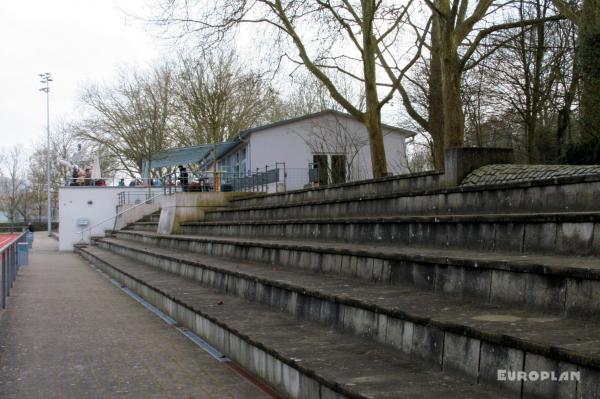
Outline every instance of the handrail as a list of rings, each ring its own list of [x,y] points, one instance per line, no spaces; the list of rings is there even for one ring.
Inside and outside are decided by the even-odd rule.
[[[110,217],[87,228],[75,233],[76,234],[81,234],[81,242],[85,242],[83,237],[85,232],[89,230],[91,232],[92,229],[101,225],[111,220],[111,219],[115,219],[115,224],[113,225],[113,229],[117,228],[116,227],[116,222],[118,217],[133,209],[150,202],[159,197],[164,195],[164,193],[160,193],[148,199],[141,203],[137,204],[118,213]]]

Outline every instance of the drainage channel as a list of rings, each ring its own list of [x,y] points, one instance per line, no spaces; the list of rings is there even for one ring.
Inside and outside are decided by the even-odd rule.
[[[258,379],[238,365],[192,331],[181,326],[172,318],[125,286],[116,281],[103,271],[91,263],[90,264],[95,270],[126,294],[143,306],[166,323],[172,326],[178,331],[216,360],[222,363],[239,376],[255,386],[269,397],[275,399],[282,399],[285,398],[275,391],[269,386]]]

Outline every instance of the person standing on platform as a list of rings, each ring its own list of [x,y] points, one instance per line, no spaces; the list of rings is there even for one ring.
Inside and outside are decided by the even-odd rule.
[[[179,171],[179,178],[180,184],[182,187],[182,191],[187,193],[188,189],[188,173],[186,169],[183,165],[179,165],[178,167]]]

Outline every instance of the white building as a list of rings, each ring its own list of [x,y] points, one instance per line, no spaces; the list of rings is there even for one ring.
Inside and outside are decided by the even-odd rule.
[[[312,181],[317,181],[321,184],[339,183],[372,178],[371,156],[368,135],[365,126],[350,115],[331,110],[321,112],[245,130],[236,137],[237,144],[225,147],[218,155],[218,163],[216,169],[246,175],[276,168],[281,169],[285,166],[287,177],[286,182],[287,190],[301,188],[309,183],[309,170],[315,168],[319,169],[312,177]],[[394,174],[408,173],[406,166],[406,139],[416,135],[412,131],[383,124],[384,142],[389,173]],[[200,162],[204,164],[208,170],[212,170],[212,154],[208,153]]]
[[[59,251],[73,251],[73,245],[79,242],[88,242],[91,236],[104,235],[104,231],[122,227],[139,219],[145,215],[159,209],[160,205],[160,196],[163,192],[162,188],[149,188],[106,186],[67,186],[59,188]],[[126,213],[117,217],[122,212]]]

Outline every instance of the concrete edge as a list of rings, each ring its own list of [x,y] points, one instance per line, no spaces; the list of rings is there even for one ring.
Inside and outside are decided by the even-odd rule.
[[[123,270],[108,263],[85,250],[85,247],[80,247],[76,250],[83,258],[93,263],[119,282],[125,285],[137,294],[172,317],[182,313],[174,307],[178,306],[185,310],[192,312],[227,333],[229,337],[233,336],[271,357],[274,361],[278,361],[302,374],[305,379],[311,380],[319,384],[320,399],[339,398],[362,399],[368,398],[341,387],[336,383],[321,377],[312,370],[299,365],[296,361],[287,358],[260,342],[254,340],[224,323],[185,303],[163,291],[148,284]],[[176,306],[164,306],[151,300],[139,288],[130,283],[134,282],[158,294]],[[207,331],[200,331],[194,324],[185,326],[217,348],[219,345],[212,338]],[[297,395],[303,389],[299,388],[286,390],[286,393],[295,397],[310,399],[318,399],[311,396]],[[253,370],[254,363],[240,364],[247,371],[260,378],[265,378]],[[239,362],[240,356],[223,351],[227,348],[218,348],[231,359]],[[274,389],[280,389],[272,381],[267,381]],[[307,381],[308,385],[313,388],[311,382]],[[323,395],[324,390],[328,391]],[[265,371],[264,375],[269,375]],[[226,346],[235,347],[231,345]]]
[[[364,195],[324,200],[299,201],[286,204],[273,204],[256,206],[240,207],[234,209],[269,209],[273,208],[301,206],[307,204],[319,204],[340,203],[356,201],[363,201],[405,197],[430,196],[444,194],[463,193],[531,188],[549,186],[559,186],[584,183],[600,182],[600,175],[585,175],[583,176],[570,176],[547,179],[533,180],[521,182],[512,182],[493,184],[460,186],[449,188],[429,189],[417,191],[410,191],[376,195]],[[260,194],[249,197],[233,200],[232,205],[238,201],[262,199],[268,197],[284,196],[287,194],[299,194],[306,192],[329,189],[341,188],[346,186],[337,185],[317,188],[297,190],[282,193]],[[388,182],[391,180],[375,181],[356,182],[348,186],[353,186],[363,184],[370,184],[382,182]],[[442,172],[432,174],[432,175],[443,174]]]
[[[229,240],[217,237],[211,238],[204,238],[187,235],[164,235],[152,232],[128,230],[122,230],[117,233],[136,236],[178,240],[193,242],[200,242],[236,245],[244,247],[257,247],[320,253],[366,257],[395,261],[406,261],[431,264],[437,264],[464,268],[487,269],[520,273],[526,273],[557,276],[568,278],[600,280],[600,270],[589,268],[576,268],[570,267],[558,268],[531,261],[526,262],[521,259],[514,262],[493,260],[489,261],[481,260],[473,260],[469,257],[443,256],[434,256],[418,254],[407,254],[399,253],[391,254],[373,250],[356,250],[349,248],[315,247],[304,244],[291,245],[287,244],[280,244],[276,241],[262,242],[247,240],[243,238]]]
[[[540,344],[503,334],[489,333],[476,328],[453,323],[437,321],[432,319],[419,316],[405,311],[389,309],[350,298],[343,298],[302,287],[258,277],[241,272],[235,272],[218,268],[199,261],[185,260],[144,250],[128,247],[124,245],[110,242],[109,245],[120,247],[132,251],[155,257],[209,270],[215,272],[232,276],[287,290],[320,299],[385,315],[391,317],[409,321],[413,323],[427,327],[433,327],[443,332],[450,332],[456,335],[480,340],[491,344],[504,346],[543,356],[551,359],[571,363],[575,365],[596,369],[600,369],[600,357],[596,358],[572,351],[551,346]]]
[[[193,226],[200,225],[204,226],[241,225],[308,224],[349,224],[354,223],[359,224],[388,223],[479,223],[483,222],[504,223],[530,222],[535,223],[581,223],[600,222],[600,212],[554,212],[552,213],[514,213],[450,215],[431,215],[425,216],[417,215],[379,217],[358,217],[336,218],[314,218],[255,220],[197,221],[181,223],[182,226]]]

